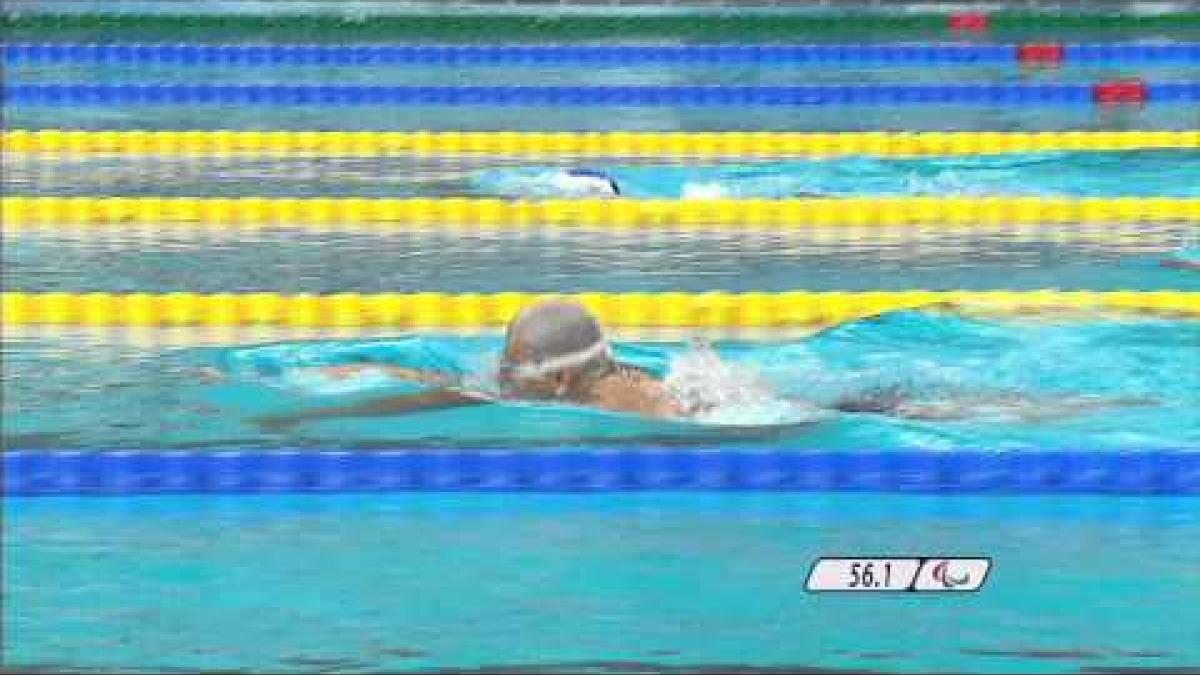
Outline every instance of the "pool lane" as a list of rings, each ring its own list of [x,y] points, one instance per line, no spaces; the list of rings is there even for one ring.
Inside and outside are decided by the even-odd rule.
[[[665,64],[675,67],[752,65],[833,67],[841,65],[906,66],[922,68],[992,65],[1026,66],[1127,65],[1172,65],[1200,63],[1200,42],[1135,42],[1000,44],[914,44],[910,43],[848,44],[602,44],[486,45],[452,44],[333,45],[305,44],[117,43],[23,42],[3,45],[0,55],[9,66],[59,64],[126,64],[201,67],[219,65],[246,67],[311,66],[541,66],[557,64],[586,65],[602,68],[626,65]]]
[[[1074,232],[1048,227],[1041,232],[967,231],[938,232],[909,228],[859,228],[846,231],[668,232],[560,230],[487,231],[371,233],[268,230],[258,232],[172,233],[170,229],[135,230],[98,237],[91,233],[72,234],[70,226],[48,233],[8,237],[0,257],[4,287],[13,291],[202,292],[482,292],[676,291],[905,290],[1028,290],[1048,288],[1075,290],[1200,290],[1200,272],[1165,265],[1197,230],[1190,224],[1128,227],[1102,226]]]
[[[229,335],[227,344],[187,345],[128,329],[115,340],[70,328],[15,334],[1,344],[5,365],[3,433],[5,447],[35,451],[62,449],[263,450],[345,450],[424,449],[450,453],[439,460],[499,479],[527,470],[554,473],[553,465],[520,467],[522,459],[501,452],[496,461],[452,454],[465,448],[549,451],[583,448],[599,453],[571,470],[610,475],[612,447],[661,451],[657,456],[712,449],[809,452],[914,451],[904,486],[932,488],[942,483],[940,461],[919,453],[1017,453],[998,462],[945,467],[952,488],[988,489],[1013,481],[1030,489],[1097,490],[1150,485],[1155,479],[1135,452],[1200,448],[1200,420],[1196,416],[1199,370],[1179,367],[1193,356],[1200,324],[1193,320],[1132,315],[1093,315],[1020,318],[909,310],[852,321],[809,335],[750,341],[735,335],[712,342],[716,355],[695,346],[695,329],[675,338],[614,339],[616,357],[659,375],[685,400],[705,404],[705,411],[687,419],[654,419],[569,405],[502,399],[474,407],[424,410],[401,416],[316,419],[282,428],[257,423],[263,417],[352,403],[393,394],[413,393],[413,385],[378,374],[347,380],[327,377],[312,366],[383,363],[446,373],[485,393],[494,390],[493,370],[503,341],[497,331],[457,335],[450,331],[411,333],[397,326],[377,337],[319,335],[285,342],[267,329],[254,336]],[[859,487],[884,488],[889,473],[872,464],[816,474],[788,464],[777,452],[731,468],[728,479],[785,480],[797,488],[852,487],[860,471],[877,478]],[[1034,484],[1020,483],[1025,455],[1075,448],[1100,455],[1132,453],[1072,474],[1081,464],[1047,458]],[[872,401],[892,394],[924,410],[965,410],[963,418],[843,411],[838,401]],[[669,474],[693,487],[722,457],[702,453],[690,475]],[[278,467],[297,481],[310,480],[308,459],[301,457]],[[1195,487],[1196,472],[1180,464],[1164,479]],[[361,462],[340,473],[361,478],[374,472]],[[638,470],[653,480],[660,472],[652,456]],[[192,327],[191,334],[221,336],[220,327]],[[136,470],[172,470],[170,458]],[[241,472],[237,459],[211,469]],[[273,471],[269,462],[245,467],[245,472]],[[809,481],[814,476],[843,476],[828,484]],[[437,466],[411,468],[436,474]]]
[[[1096,198],[1129,197],[1200,198],[1200,149],[1067,150],[960,156],[874,157],[864,154],[844,157],[785,160],[671,158],[571,157],[528,159],[499,155],[426,156],[414,153],[377,157],[356,155],[349,144],[343,152],[309,156],[278,156],[269,148],[261,155],[227,156],[135,154],[71,153],[56,151],[5,153],[3,184],[9,196],[242,197],[298,197],[563,199],[598,196],[569,173],[581,167],[610,176],[619,186],[621,197],[637,199],[673,199],[919,196],[1004,196]]]

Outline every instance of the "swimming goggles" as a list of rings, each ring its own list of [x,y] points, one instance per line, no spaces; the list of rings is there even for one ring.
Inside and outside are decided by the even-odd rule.
[[[510,363],[501,363],[498,374],[501,379],[534,379],[565,370],[582,366],[598,358],[603,357],[612,358],[611,348],[606,341],[602,340],[587,348],[573,352],[533,362],[516,364]]]

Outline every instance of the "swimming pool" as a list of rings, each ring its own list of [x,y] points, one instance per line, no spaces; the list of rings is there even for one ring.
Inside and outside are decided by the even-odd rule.
[[[723,668],[791,672],[807,667],[849,671],[1072,672],[1118,668],[1168,669],[1197,663],[1192,627],[1198,508],[1196,497],[758,494],[480,495],[151,496],[116,498],[42,497],[9,505],[6,523],[7,663],[52,669],[107,669],[391,672],[442,669],[583,672],[712,672]],[[998,569],[983,593],[948,597],[806,595],[800,587],[814,557],[849,551],[896,552],[935,550],[994,555]],[[1161,621],[1163,608],[1174,608],[1179,621]]]
[[[377,18],[374,4],[346,23],[314,4],[308,17],[255,17],[275,6],[214,4],[192,17],[143,1],[115,23],[97,3],[74,3],[76,15],[49,19],[24,3],[5,49],[3,374],[5,669],[288,672],[505,671],[669,672],[838,670],[1068,672],[1196,667],[1197,451],[1200,446],[1200,275],[1194,267],[1200,192],[1197,13],[1171,6],[1175,22],[1149,16],[888,13],[619,9],[611,16],[567,9],[551,20],[519,7]],[[449,372],[488,393],[507,318],[537,294],[575,293],[609,324],[617,357],[655,373],[708,411],[692,420],[652,419],[573,406],[502,400],[475,407],[270,426],[263,417],[414,391],[379,371],[351,381],[324,377],[312,366],[391,364]],[[818,555],[991,555],[995,579],[978,595],[860,597],[804,594],[804,577]],[[897,396],[924,410],[968,412],[919,418],[838,404]],[[582,191],[569,172],[583,167],[612,177],[622,188],[617,200]]]

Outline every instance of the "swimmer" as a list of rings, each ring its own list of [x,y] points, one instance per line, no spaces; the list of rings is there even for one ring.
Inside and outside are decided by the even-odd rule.
[[[379,364],[359,364],[321,368],[325,375],[338,379],[354,377],[369,371],[381,371],[393,378],[438,387],[433,391],[385,398],[357,405],[320,409],[258,419],[267,427],[280,427],[314,419],[337,417],[383,416],[425,409],[475,405],[510,399],[554,401],[651,417],[682,417],[689,413],[672,395],[667,386],[642,369],[616,360],[598,319],[580,304],[563,300],[548,300],[526,307],[508,326],[501,360],[496,373],[496,395],[467,390],[464,383],[443,374]]]
[[[565,174],[576,188],[598,196],[618,197],[622,194],[619,184],[612,176],[602,171],[590,169],[570,169]]]
[[[381,372],[395,379],[432,386],[431,391],[382,398],[355,405],[325,408],[260,418],[257,422],[269,428],[279,428],[310,420],[335,417],[387,416],[422,410],[478,405],[507,400],[552,401],[655,418],[686,418],[706,411],[685,405],[666,384],[640,368],[617,360],[597,318],[579,303],[553,299],[537,303],[523,309],[508,326],[502,356],[495,378],[495,394],[472,390],[465,382],[444,374],[383,364],[359,364],[321,367],[322,374],[335,379],[353,378],[370,372]],[[983,415],[1010,417],[1028,421],[1039,421],[1120,406],[1154,404],[1150,399],[1104,399],[1093,397],[1066,397],[1049,401],[1010,395],[960,397],[947,401],[917,401],[893,388],[833,403],[833,410],[845,413],[878,414],[912,419],[951,420]]]

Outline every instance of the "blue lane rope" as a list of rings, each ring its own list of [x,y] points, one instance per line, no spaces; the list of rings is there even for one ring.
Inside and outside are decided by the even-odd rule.
[[[752,45],[736,44],[651,46],[613,45],[591,46],[559,45],[368,45],[122,44],[19,43],[3,45],[5,63],[153,63],[177,65],[455,65],[510,65],[569,64],[610,65],[647,64],[837,64],[954,65],[1018,63],[1020,45],[924,44],[835,44],[829,45],[783,44]],[[1097,43],[1063,45],[1064,63],[1188,64],[1200,62],[1200,43]]]
[[[1084,63],[1093,64],[1116,63],[1136,63],[1143,64],[1166,63],[1193,63],[1200,62],[1200,43],[1162,43],[1156,44],[1122,43],[1108,44],[1098,43],[1064,44],[1064,63]]]
[[[843,452],[684,450],[628,450],[362,451],[10,451],[3,456],[3,491],[8,496],[167,493],[475,491],[520,492],[675,490],[1015,493],[1200,494],[1200,451],[1092,452]]]
[[[911,85],[844,86],[840,85],[748,87],[740,86],[613,86],[591,87],[569,86],[466,86],[462,87],[398,86],[273,85],[145,84],[109,85],[71,84],[6,85],[2,90],[6,104],[45,105],[226,105],[425,105],[462,106],[484,105],[577,106],[780,106],[940,104],[1010,105],[1014,104],[1045,105],[1091,104],[1094,100],[1094,86],[1085,84]],[[1200,83],[1147,84],[1147,99],[1152,102],[1200,102]]]

